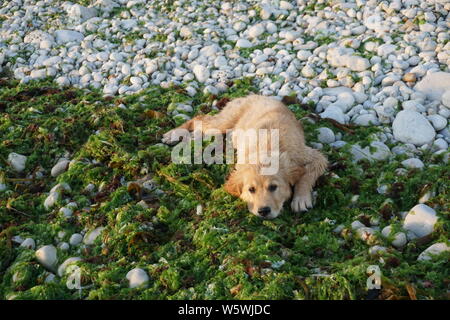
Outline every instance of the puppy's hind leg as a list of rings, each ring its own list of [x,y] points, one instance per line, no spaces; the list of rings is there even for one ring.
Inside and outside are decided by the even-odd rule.
[[[218,114],[213,116],[207,115],[199,115],[163,135],[162,142],[168,144],[173,144],[177,143],[179,138],[183,135],[183,132],[190,131],[195,131],[197,122],[201,122],[201,129],[204,134],[209,130],[217,130],[224,134],[228,129],[232,129],[239,118],[242,112],[244,106],[243,99],[235,99],[228,103],[222,111]]]
[[[297,182],[294,187],[294,192],[291,207],[294,212],[306,211],[313,206],[312,199],[312,190],[314,185],[316,181],[325,171],[328,165],[327,159],[317,150],[307,147],[305,149],[306,154],[305,158],[307,164],[305,166],[305,174]]]
[[[178,143],[180,138],[185,136],[189,136],[189,132],[193,131],[195,129],[195,125],[197,122],[201,122],[203,126],[203,124],[208,117],[211,118],[213,117],[206,115],[202,115],[192,118],[194,119],[189,120],[176,128],[169,131],[164,134],[161,140],[164,143],[169,145],[173,145],[177,143]]]

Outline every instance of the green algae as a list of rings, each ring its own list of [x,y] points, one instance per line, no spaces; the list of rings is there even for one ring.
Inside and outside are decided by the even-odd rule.
[[[330,162],[330,171],[320,178],[316,188],[318,195],[314,209],[302,214],[293,214],[286,204],[281,216],[274,221],[263,221],[247,212],[246,204],[223,191],[223,183],[230,169],[229,165],[177,165],[170,162],[170,148],[159,144],[162,134],[177,125],[168,114],[171,104],[192,102],[196,113],[209,113],[213,100],[222,101],[256,92],[251,78],[235,80],[229,91],[219,96],[204,95],[188,96],[182,87],[167,88],[151,87],[142,93],[121,97],[103,97],[97,90],[61,89],[49,81],[33,82],[23,85],[13,81],[2,80],[0,88],[0,182],[7,184],[7,190],[0,193],[0,297],[4,299],[360,299],[366,296],[367,266],[379,265],[383,275],[384,294],[396,298],[408,298],[406,285],[414,285],[419,299],[446,299],[449,282],[448,254],[430,261],[418,262],[417,256],[433,242],[447,242],[450,227],[448,195],[449,167],[439,158],[425,154],[422,160],[429,165],[423,170],[408,170],[406,175],[394,174],[404,156],[387,161],[353,163],[348,147],[334,149],[326,145],[323,150]],[[396,230],[399,226],[398,212],[406,211],[416,204],[424,188],[437,194],[426,203],[437,210],[440,220],[428,243],[411,242],[401,250],[393,249],[383,237],[377,237],[376,243],[390,248],[381,258],[370,256],[365,242],[349,235],[342,237],[332,231],[339,223],[350,229],[350,223],[362,216],[380,220],[380,228],[393,223]],[[105,228],[93,245],[72,247],[68,251],[58,250],[58,264],[70,257],[79,256],[84,260],[78,263],[82,276],[82,290],[71,290],[66,285],[67,275],[45,283],[48,271],[36,262],[33,250],[22,248],[11,240],[15,236],[34,238],[37,246],[56,244],[60,230],[66,232],[61,240],[67,242],[72,233],[101,227]],[[344,141],[368,146],[379,129],[359,127],[343,130],[324,120],[309,121],[310,107],[294,104],[289,107],[304,125],[307,141],[317,141],[316,128],[325,126],[342,134]],[[125,275],[135,267],[143,268],[151,278],[147,288],[129,289]],[[68,183],[72,190],[66,191],[53,209],[47,211],[43,205],[50,189],[58,183]],[[28,159],[24,173],[14,172],[5,161],[11,151],[26,155]],[[57,159],[67,154],[73,161],[67,171],[55,178],[48,175]],[[158,188],[144,193],[137,187],[126,184],[150,176]],[[66,218],[57,211],[70,200],[79,204],[71,217]],[[388,185],[387,194],[379,194],[376,189],[383,184]],[[85,189],[90,183],[96,187],[93,193]],[[197,205],[203,205],[202,215],[197,215]],[[41,179],[35,174],[43,169],[45,173]],[[357,202],[351,201],[353,195],[360,195]],[[142,199],[148,206],[138,205]]]

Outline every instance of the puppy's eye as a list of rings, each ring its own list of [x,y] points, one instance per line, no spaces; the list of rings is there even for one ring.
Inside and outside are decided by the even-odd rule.
[[[277,189],[277,185],[269,185],[268,190],[272,192],[276,190]]]
[[[249,190],[250,193],[254,193],[256,191],[255,188],[256,187],[250,187]]]

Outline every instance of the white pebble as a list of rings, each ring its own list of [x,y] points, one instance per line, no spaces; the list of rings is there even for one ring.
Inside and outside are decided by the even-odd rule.
[[[193,72],[199,82],[203,83],[207,81],[210,76],[210,72],[209,71],[205,66],[201,65],[197,65],[193,68]]]
[[[56,269],[57,257],[57,252],[56,248],[52,245],[46,245],[37,250],[35,254],[37,259],[39,263],[48,269],[53,271]]]
[[[62,159],[52,168],[51,172],[51,176],[53,177],[56,177],[60,175],[62,173],[66,171],[70,162],[71,161],[66,159]]]
[[[145,271],[140,268],[136,268],[131,270],[127,273],[126,277],[129,281],[129,287],[131,288],[142,287],[146,287],[148,283],[149,279],[149,277]]]
[[[323,127],[316,130],[320,133],[318,133],[318,139],[320,142],[329,144],[335,142],[335,137],[334,132],[330,129],[326,127]]]
[[[21,245],[19,246],[24,247],[28,249],[34,249],[35,247],[35,241],[31,238],[26,238],[21,244]]]
[[[83,237],[82,235],[78,233],[75,233],[70,237],[69,242],[71,246],[75,246],[81,243],[83,239]]]
[[[15,153],[10,153],[8,156],[8,162],[14,170],[18,172],[22,172],[25,169],[27,158],[26,156]]]
[[[401,162],[402,165],[407,168],[413,168],[422,169],[424,166],[423,162],[420,159],[416,158],[410,158]]]
[[[436,213],[434,209],[424,204],[418,204],[411,209],[406,216],[403,225],[404,229],[413,233],[418,237],[423,237],[428,235],[432,233],[435,225],[438,219]]]

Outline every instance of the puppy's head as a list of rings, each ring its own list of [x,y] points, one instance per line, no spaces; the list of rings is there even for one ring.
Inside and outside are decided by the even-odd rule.
[[[235,169],[229,176],[224,186],[226,191],[235,196],[239,197],[247,203],[249,211],[255,215],[264,219],[274,219],[279,215],[285,201],[291,197],[292,190],[291,186],[304,174],[304,168],[300,167],[293,167],[280,165],[278,172],[272,175],[263,175],[261,174],[259,165],[243,164],[245,165],[236,165]]]

